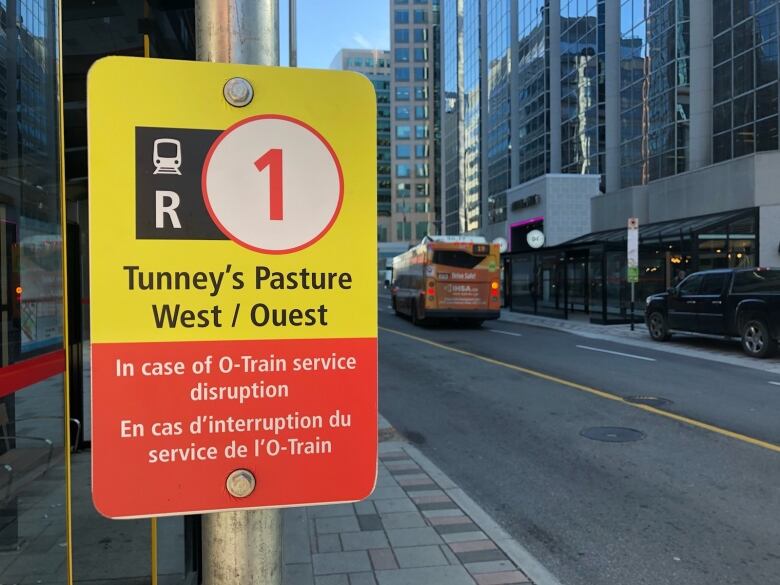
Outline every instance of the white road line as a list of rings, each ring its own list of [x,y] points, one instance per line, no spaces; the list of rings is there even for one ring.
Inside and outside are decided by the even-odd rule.
[[[776,386],[780,386],[780,382],[773,381],[769,381],[769,384],[776,385]]]
[[[576,347],[583,349],[605,353],[647,361],[651,361],[652,362],[657,361],[653,358],[650,358],[642,356],[609,350],[587,346],[581,345],[577,345]]]
[[[496,329],[488,328],[487,330],[491,332],[496,333],[512,336],[518,337],[522,337],[523,335],[519,333],[517,333],[506,331]]]

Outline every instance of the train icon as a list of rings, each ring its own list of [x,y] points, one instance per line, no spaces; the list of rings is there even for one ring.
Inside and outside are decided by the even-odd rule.
[[[182,162],[181,153],[181,145],[179,140],[164,138],[154,140],[154,146],[153,157],[155,169],[153,175],[162,174],[172,174],[181,175],[180,167]]]

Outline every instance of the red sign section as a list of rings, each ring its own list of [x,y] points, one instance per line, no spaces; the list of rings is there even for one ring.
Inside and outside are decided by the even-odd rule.
[[[103,471],[94,477],[95,506],[107,517],[124,517],[178,514],[228,509],[270,507],[357,500],[367,497],[374,487],[376,471],[376,339],[339,339],[157,343],[96,343],[92,349],[92,384],[113,391],[93,393],[94,435],[102,440],[93,442],[93,466]],[[236,498],[226,490],[227,477],[237,469],[248,469],[256,479],[256,486],[248,497]]]

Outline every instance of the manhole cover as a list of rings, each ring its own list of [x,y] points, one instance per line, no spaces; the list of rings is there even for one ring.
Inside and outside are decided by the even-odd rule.
[[[641,440],[645,437],[644,433],[634,429],[622,427],[591,427],[582,430],[580,433],[583,437],[593,440],[605,442],[629,442]]]
[[[627,397],[623,397],[625,401],[630,403],[647,405],[651,406],[658,407],[666,406],[672,404],[671,400],[665,398],[653,396],[631,396]]]

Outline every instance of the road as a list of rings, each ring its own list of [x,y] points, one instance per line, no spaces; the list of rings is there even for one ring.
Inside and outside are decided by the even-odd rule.
[[[777,585],[780,579],[780,377],[762,371],[582,337],[559,331],[495,321],[477,330],[443,326],[415,327],[387,309],[387,300],[380,297],[380,412],[460,485],[565,585]],[[587,438],[580,433],[594,427],[620,427],[641,432],[639,441],[607,442]],[[652,397],[668,400],[652,407],[626,402],[625,397]],[[620,438],[623,433],[606,432],[606,439]]]

